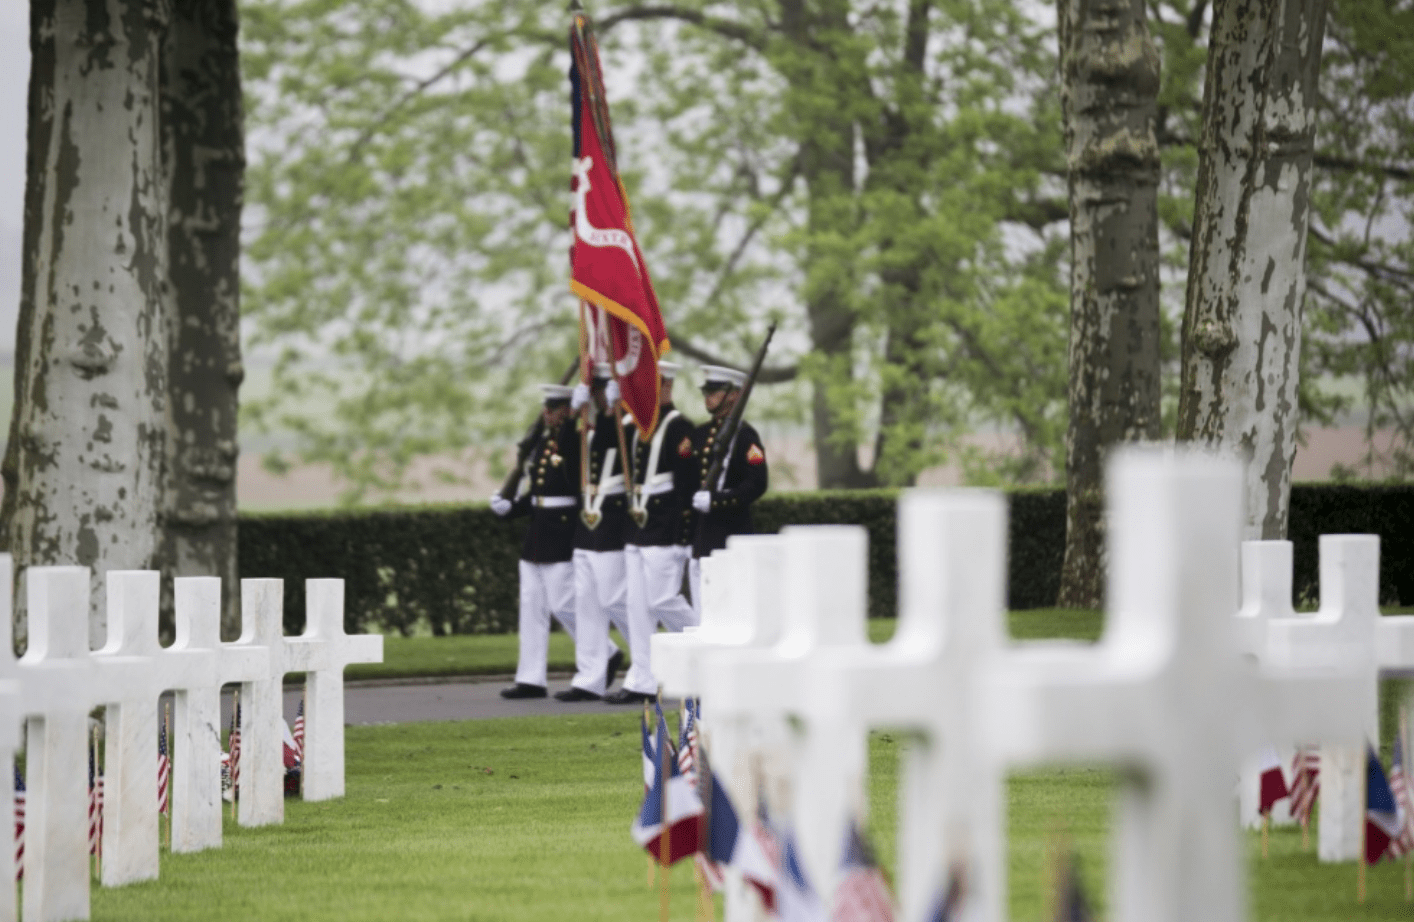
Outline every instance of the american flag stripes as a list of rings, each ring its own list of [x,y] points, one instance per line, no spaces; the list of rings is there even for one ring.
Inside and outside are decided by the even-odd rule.
[[[14,805],[15,827],[15,857],[16,879],[22,879],[24,863],[24,849],[27,795],[23,776],[18,767],[14,767]]]
[[[171,768],[171,763],[169,755],[167,726],[164,720],[159,729],[157,778],[158,792],[158,810],[160,814],[167,814],[170,808]]]
[[[1319,747],[1314,745],[1305,745],[1297,748],[1292,765],[1292,773],[1293,780],[1290,786],[1291,813],[1298,822],[1304,825],[1308,823],[1319,789]]]
[[[891,890],[863,833],[856,822],[851,822],[844,845],[840,880],[836,888],[831,916],[832,922],[893,922],[894,910]]]
[[[292,735],[295,745],[296,756],[302,765],[303,757],[305,732],[304,701],[303,696],[299,703],[293,728]]]
[[[698,730],[696,717],[697,709],[693,699],[685,699],[680,715],[681,729],[677,753],[677,759],[680,772],[695,790],[698,786]]]
[[[240,772],[240,754],[241,744],[240,721],[240,705],[238,697],[233,704],[231,726],[228,737],[229,751],[229,771],[233,793],[238,791]]]
[[[1391,770],[1389,774],[1389,784],[1396,806],[1399,823],[1399,833],[1391,841],[1388,847],[1388,854],[1394,861],[1414,852],[1414,801],[1411,797],[1410,787],[1404,764],[1405,735],[1402,730],[1395,737]]]
[[[102,774],[96,771],[96,743],[91,743],[89,749],[89,798],[88,809],[89,831],[89,853],[101,857],[101,849],[103,822],[104,783]]]

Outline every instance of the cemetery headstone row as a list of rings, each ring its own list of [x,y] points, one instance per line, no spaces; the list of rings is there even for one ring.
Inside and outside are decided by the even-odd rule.
[[[1008,642],[1004,608],[1006,515],[1002,496],[986,491],[913,491],[904,496],[899,515],[900,613],[894,640],[877,648],[865,640],[865,535],[849,527],[786,528],[781,535],[736,538],[704,564],[703,626],[692,634],[654,639],[655,671],[665,695],[701,697],[701,733],[718,775],[739,805],[773,796],[793,822],[806,876],[826,895],[839,875],[841,846],[865,807],[866,733],[874,727],[895,727],[917,735],[900,782],[898,884],[903,920],[926,919],[944,886],[962,876],[966,898],[959,918],[989,922],[1005,918],[1004,777],[1014,765],[1072,761],[1112,764],[1122,778],[1111,862],[1111,919],[1237,922],[1247,914],[1232,786],[1247,756],[1265,746],[1331,741],[1353,743],[1369,733],[1378,671],[1414,668],[1401,652],[1414,646],[1401,619],[1379,618],[1374,597],[1379,547],[1360,535],[1322,539],[1322,612],[1300,616],[1290,611],[1289,548],[1285,575],[1258,550],[1241,551],[1241,473],[1236,464],[1204,455],[1136,450],[1116,455],[1109,477],[1109,603],[1104,634],[1098,643]],[[761,908],[728,869],[727,919],[761,919]],[[1317,626],[1355,617],[1363,626],[1341,639],[1318,640]],[[1239,606],[1239,559],[1247,554],[1246,605]]]
[[[240,684],[242,765],[235,792],[241,825],[259,826],[283,821],[283,740],[280,694],[285,673],[305,672],[307,702],[303,797],[311,801],[341,796],[344,790],[343,669],[352,662],[382,662],[382,636],[343,633],[343,580],[309,580],[307,630],[298,637],[283,637],[281,580],[242,580],[242,635],[234,644],[219,641],[221,586],[216,578],[180,578],[175,581],[176,640],[168,649],[158,642],[159,573],[117,570],[106,575],[108,642],[98,651],[88,650],[89,571],[80,567],[34,567],[25,573],[29,645],[17,662],[7,643],[0,659],[0,829],[13,828],[12,767],[23,720],[27,798],[24,862],[24,920],[33,922],[90,917],[88,714],[103,708],[105,784],[101,874],[105,886],[158,877],[158,698],[165,690],[174,692],[175,714],[171,752],[172,850],[194,852],[221,845],[221,790],[220,689],[226,683]],[[12,561],[0,554],[0,614],[12,625]],[[16,919],[15,890],[0,894],[0,920]],[[0,870],[15,878],[14,851],[3,849]]]

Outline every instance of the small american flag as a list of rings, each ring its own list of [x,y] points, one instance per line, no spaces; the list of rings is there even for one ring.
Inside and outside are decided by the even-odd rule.
[[[836,888],[831,916],[832,922],[893,922],[894,912],[892,892],[870,846],[857,822],[851,822],[845,841],[840,880]]]
[[[170,806],[170,790],[171,768],[168,745],[167,727],[164,720],[159,730],[157,777],[158,791],[158,805],[160,814],[167,814]]]
[[[681,731],[677,754],[677,759],[680,773],[687,779],[690,786],[696,790],[698,786],[697,762],[698,758],[698,730],[696,716],[696,706],[693,699],[685,699],[681,713]]]
[[[237,790],[240,777],[240,755],[241,745],[240,722],[240,705],[238,700],[234,705],[232,712],[231,726],[228,738],[229,748],[229,772],[233,791]]]
[[[89,830],[89,854],[101,856],[101,847],[103,824],[104,781],[102,775],[96,771],[96,747],[90,743],[89,752],[89,801],[88,808]]]
[[[1394,743],[1392,767],[1389,776],[1389,784],[1396,804],[1400,825],[1400,834],[1393,838],[1388,848],[1388,854],[1392,859],[1397,860],[1414,851],[1414,802],[1411,798],[1409,782],[1404,767],[1404,736],[1402,732],[1397,734]]]
[[[304,754],[305,725],[304,708],[304,698],[300,699],[292,731],[292,737],[295,744],[296,756],[302,764]]]
[[[27,797],[24,778],[17,765],[14,770],[14,804],[15,826],[15,863],[17,880],[22,879],[23,875],[24,841]]]
[[[1319,747],[1312,745],[1306,745],[1297,748],[1293,761],[1292,770],[1293,781],[1290,787],[1290,807],[1293,817],[1303,825],[1308,823],[1319,789]]]

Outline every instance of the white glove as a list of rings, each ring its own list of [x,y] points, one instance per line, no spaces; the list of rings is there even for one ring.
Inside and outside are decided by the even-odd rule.
[[[590,390],[587,384],[580,382],[574,387],[571,398],[570,405],[571,413],[576,412],[583,406],[589,402],[590,396]]]
[[[512,502],[499,494],[493,494],[490,499],[490,506],[493,512],[499,517],[505,517],[510,511],[512,507]]]
[[[700,490],[695,493],[692,499],[692,505],[698,511],[705,514],[710,510],[711,504],[711,492],[704,490]]]
[[[605,388],[605,394],[606,406],[612,408],[614,404],[621,399],[621,390],[617,380],[611,380],[607,384]]]

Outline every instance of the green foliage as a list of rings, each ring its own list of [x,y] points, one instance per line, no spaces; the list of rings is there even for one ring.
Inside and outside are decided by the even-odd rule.
[[[875,437],[877,480],[903,484],[955,448],[958,434],[986,420],[1021,429],[1025,457],[1005,477],[1044,478],[1059,462],[1063,425],[1065,306],[1053,248],[1045,247],[1036,205],[1059,156],[1048,33],[1008,2],[925,5],[926,22],[910,21],[905,5],[839,5],[788,23],[755,4],[724,11],[715,3],[685,0],[679,4],[596,10],[622,172],[672,338],[689,356],[744,360],[771,318],[783,321],[771,364],[826,392],[828,425],[816,438],[853,448]],[[256,0],[245,5],[243,37],[252,151],[248,196],[254,229],[247,252],[248,346],[278,355],[273,395],[247,407],[246,423],[293,436],[302,459],[330,464],[356,502],[375,498],[399,484],[412,457],[502,440],[519,420],[513,395],[572,351],[576,316],[566,289],[568,119],[564,17],[558,7],[487,0],[437,13],[411,0]],[[799,421],[800,383],[756,406]]]

